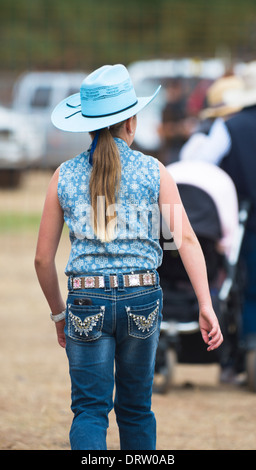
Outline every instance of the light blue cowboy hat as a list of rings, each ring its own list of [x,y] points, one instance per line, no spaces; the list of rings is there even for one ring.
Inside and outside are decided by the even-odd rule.
[[[90,132],[110,126],[127,119],[135,115],[154,99],[160,89],[160,85],[151,97],[137,97],[127,69],[124,65],[118,64],[113,66],[109,65],[103,66],[93,72],[86,77],[81,84],[80,93],[73,94],[59,103],[52,112],[51,119],[54,126],[61,130],[73,132]]]

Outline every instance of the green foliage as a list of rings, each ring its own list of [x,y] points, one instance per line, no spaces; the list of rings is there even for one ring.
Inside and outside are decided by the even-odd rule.
[[[63,69],[80,69],[87,70],[104,63],[124,62],[128,63],[134,60],[169,56],[214,56],[217,50],[223,46],[229,49],[233,56],[253,56],[255,52],[255,39],[256,9],[255,0],[216,0],[210,3],[203,0],[132,0],[125,2],[113,0],[2,0],[0,21],[1,63],[2,69],[21,70],[26,68]]]

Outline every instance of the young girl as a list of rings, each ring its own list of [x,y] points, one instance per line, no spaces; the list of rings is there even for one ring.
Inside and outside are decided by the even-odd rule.
[[[76,132],[90,132],[93,140],[89,150],[64,163],[56,170],[49,185],[41,222],[35,259],[36,270],[39,281],[52,313],[51,317],[56,326],[58,342],[66,350],[69,362],[72,391],[72,409],[74,416],[70,432],[71,449],[106,449],[106,436],[109,412],[114,407],[119,428],[121,449],[135,450],[139,449],[154,450],[156,445],[156,422],[151,407],[152,385],[161,318],[162,296],[157,270],[162,258],[156,227],[159,218],[156,210],[160,208],[179,248],[179,252],[198,299],[200,330],[209,352],[222,344],[222,334],[212,306],[203,254],[183,208],[176,185],[167,170],[154,158],[130,149],[137,125],[136,114],[154,99],[159,89],[149,98],[137,98],[127,70],[122,64],[112,66],[103,66],[85,78],[79,93],[71,96],[57,106],[52,115],[53,124],[62,130]],[[64,221],[70,229],[71,250],[66,269],[69,291],[66,305],[62,297],[55,266],[55,259]],[[176,207],[180,208],[178,223],[174,216]]]

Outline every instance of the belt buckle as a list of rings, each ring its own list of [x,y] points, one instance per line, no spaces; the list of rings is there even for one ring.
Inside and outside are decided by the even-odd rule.
[[[151,273],[146,273],[142,275],[143,279],[143,284],[146,285],[152,285],[153,283],[153,274]]]
[[[87,277],[85,277],[84,280],[84,287],[87,288],[94,288],[95,286],[95,277],[91,276]]]
[[[75,289],[80,289],[81,287],[81,278],[79,277],[74,277],[72,283],[72,287]]]
[[[129,276],[128,274],[128,279],[129,287],[136,286],[140,286],[140,278],[139,274],[130,274]]]

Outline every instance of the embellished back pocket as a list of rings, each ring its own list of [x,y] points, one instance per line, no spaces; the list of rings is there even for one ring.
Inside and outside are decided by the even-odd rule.
[[[101,336],[104,318],[105,308],[104,306],[79,306],[68,304],[68,316],[67,321],[68,325],[68,336],[73,339],[83,341],[90,341],[98,339]]]
[[[129,306],[125,307],[126,309],[128,320],[128,331],[129,335],[138,338],[145,339],[151,335],[156,331],[158,323],[159,311],[159,306],[160,302],[158,300],[150,304],[137,306]]]

